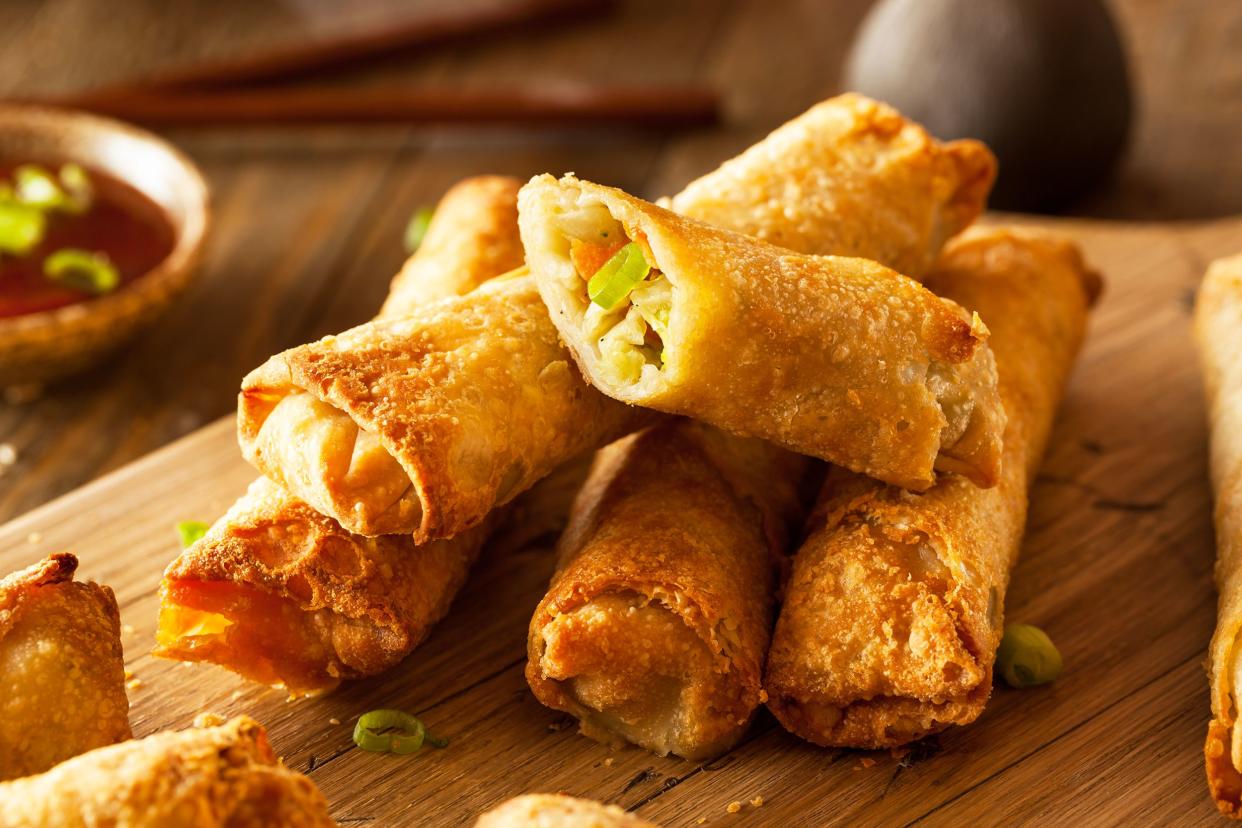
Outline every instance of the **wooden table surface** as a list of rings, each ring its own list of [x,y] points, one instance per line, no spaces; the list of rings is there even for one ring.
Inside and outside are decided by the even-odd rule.
[[[373,315],[403,255],[400,239],[407,217],[462,176],[490,171],[524,176],[569,170],[649,196],[675,191],[812,103],[837,91],[841,62],[869,0],[626,0],[611,17],[447,48],[349,73],[335,82],[365,84],[383,81],[485,85],[521,77],[535,82],[572,78],[601,81],[621,75],[631,82],[704,81],[721,90],[727,112],[721,127],[684,133],[580,130],[572,132],[445,129],[198,129],[168,133],[203,166],[214,192],[215,228],[202,278],[160,323],[110,363],[29,401],[12,394],[0,402],[0,441],[17,451],[14,464],[0,467],[0,521],[23,513],[229,412],[241,377],[273,352],[350,326]],[[1132,55],[1140,114],[1130,155],[1115,185],[1081,205],[1080,212],[1116,217],[1168,220],[1242,213],[1242,144],[1231,131],[1242,126],[1242,4],[1209,0],[1117,0],[1114,5]],[[6,0],[0,7],[0,94],[34,94],[86,87],[325,29],[323,24],[300,24],[291,10],[330,7],[319,0],[241,0],[180,4],[172,15],[162,0],[99,3],[94,0]],[[367,0],[359,7],[381,15],[400,5],[393,0]],[[458,0],[455,5],[496,3],[505,0]]]

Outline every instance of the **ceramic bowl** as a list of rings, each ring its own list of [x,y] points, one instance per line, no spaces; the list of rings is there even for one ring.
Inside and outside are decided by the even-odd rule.
[[[168,256],[150,271],[114,293],[59,308],[0,319],[0,387],[46,383],[83,370],[112,353],[165,310],[192,280],[200,263],[210,220],[209,193],[201,172],[189,158],[163,139],[130,125],[78,111],[0,103],[0,158],[54,163],[77,162],[103,171],[137,189],[165,211],[174,230],[174,245]]]

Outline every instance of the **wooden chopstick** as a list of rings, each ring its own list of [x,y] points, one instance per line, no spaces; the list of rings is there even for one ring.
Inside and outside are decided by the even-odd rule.
[[[246,84],[282,81],[341,68],[416,48],[514,29],[535,22],[560,22],[603,12],[615,7],[617,0],[512,0],[491,8],[442,11],[383,28],[289,46],[277,50],[202,64],[97,91],[101,96],[140,91],[146,92],[217,88]]]
[[[91,93],[54,102],[149,125],[170,126],[307,124],[312,123],[385,124],[446,124],[579,125],[691,126],[715,123],[719,115],[719,98],[713,90],[698,86],[669,86],[650,88],[627,86],[548,87],[470,90],[435,88],[394,89],[390,87],[350,89],[302,87],[185,93],[119,91],[109,94]]]

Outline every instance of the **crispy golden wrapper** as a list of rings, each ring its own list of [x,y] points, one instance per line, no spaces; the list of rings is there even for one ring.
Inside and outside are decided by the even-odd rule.
[[[1242,339],[1242,255],[1214,262],[1208,270],[1198,294],[1195,327],[1207,398],[1210,432],[1210,468],[1215,500],[1214,513],[1217,549],[1216,581],[1219,592],[1217,626],[1210,645],[1207,668],[1210,682],[1212,716],[1205,745],[1206,774],[1212,795],[1222,814],[1242,819],[1242,727],[1238,727],[1238,687],[1242,685],[1242,577],[1242,362],[1239,358],[1239,343]]]
[[[915,494],[840,470],[831,472],[810,523],[811,533],[797,554],[769,653],[765,684],[771,710],[788,730],[817,744],[872,748],[901,745],[951,725],[972,722],[982,711],[990,693],[993,664],[1002,629],[1003,602],[1011,568],[1019,552],[1027,507],[1027,486],[1037,470],[1063,388],[1084,334],[1088,308],[1099,289],[1098,277],[1086,269],[1076,247],[1055,237],[1018,230],[988,229],[952,241],[926,283],[935,290],[988,319],[1008,418],[1003,476],[995,489],[979,489],[957,476],[945,476],[927,493]]]
[[[680,419],[664,422],[600,451],[558,547],[559,567],[532,620],[528,642],[527,680],[541,703],[577,716],[586,735],[606,742],[623,738],[658,753],[699,759],[719,753],[737,741],[759,703],[761,671],[770,627],[776,561],[786,548],[788,528],[800,513],[798,485],[809,462],[761,441],[732,438],[702,424]]]
[[[559,794],[527,794],[509,800],[479,816],[474,828],[659,828],[655,824],[634,816],[617,806]]]
[[[257,681],[282,685],[299,694],[331,689],[342,679],[371,675],[393,666],[421,642],[445,612],[464,580],[494,519],[449,541],[419,547],[408,534],[371,538],[352,534],[266,479],[260,479],[193,547],[183,552],[167,569],[162,586],[156,655],[219,664]],[[393,282],[382,315],[397,316],[425,303],[462,293],[522,263],[522,253],[516,225],[517,180],[492,175],[463,180],[442,198],[423,243]]]
[[[274,755],[262,726],[245,716],[219,726],[162,733],[97,749],[66,761],[42,774],[0,784],[0,823],[9,828],[171,828],[178,825],[199,828],[326,828],[337,825],[329,816],[327,802],[310,779],[283,766]]]
[[[402,269],[392,281],[378,318],[399,318],[418,308],[447,297],[463,295],[488,280],[523,265],[524,254],[516,228],[517,218],[516,197],[522,183],[513,177],[487,175],[466,178],[452,187],[439,202],[419,249],[408,258]]]
[[[183,660],[215,662],[258,682],[283,686],[298,694],[330,689],[342,680],[374,675],[395,665],[421,643],[448,609],[479,553],[490,527],[488,521],[456,537],[416,547],[408,536],[357,537],[262,477],[206,534],[167,568],[161,587],[161,607],[155,655]]]
[[[670,212],[612,188],[544,174],[528,183],[519,194],[519,220],[529,265],[553,319],[584,375],[596,388],[621,401],[693,417],[738,435],[757,437],[906,488],[924,490],[935,482],[935,469],[959,472],[980,486],[992,486],[998,477],[1004,414],[996,388],[996,375],[984,323],[908,278],[866,259],[798,254]],[[607,251],[632,239],[643,249],[652,274],[610,311],[588,298],[588,280]],[[636,328],[646,318],[651,329]]]
[[[79,561],[69,553],[57,553],[30,567],[0,579],[0,780],[40,773],[71,756],[130,738],[118,607],[111,588],[72,580]],[[0,824],[8,824],[1,806]]]
[[[772,133],[761,142],[690,185],[668,203],[674,211],[802,253],[857,256],[880,262],[910,277],[921,277],[931,265],[945,241],[969,225],[982,211],[996,172],[996,161],[985,145],[971,139],[939,144],[924,129],[885,105],[856,94],[844,94],[820,103]]]
[[[530,276],[514,276],[486,283],[465,296],[447,299],[398,320],[378,321],[277,355],[244,379],[239,408],[239,435],[244,455],[253,465],[322,512],[359,534],[411,533],[418,543],[455,535],[479,523],[490,510],[502,506],[564,462],[633,430],[649,416],[601,395],[583,381],[561,343]]]

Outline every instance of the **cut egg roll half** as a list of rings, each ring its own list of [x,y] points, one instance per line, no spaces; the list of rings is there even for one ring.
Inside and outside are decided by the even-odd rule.
[[[999,474],[1004,413],[996,388],[996,372],[983,321],[904,276],[867,259],[802,255],[684,217],[617,190],[567,177],[543,176],[531,180],[519,194],[519,220],[527,261],[554,322],[589,383],[619,401],[695,418],[739,436],[757,437],[908,489],[925,490],[935,482],[937,471],[957,472],[981,487],[994,486]]]
[[[1242,255],[1214,262],[1208,270],[1198,294],[1195,318],[1195,330],[1208,402],[1210,470],[1214,496],[1214,517],[1217,552],[1215,578],[1219,593],[1217,623],[1209,648],[1207,666],[1210,685],[1211,717],[1205,745],[1206,774],[1211,794],[1222,814],[1242,819],[1242,726],[1239,722],[1239,694],[1242,690],[1242,362],[1238,358],[1242,334]]]

